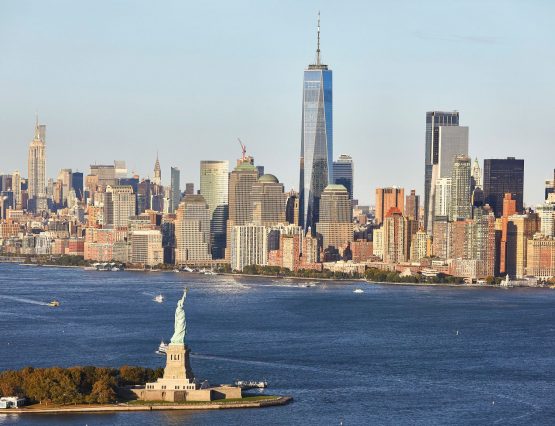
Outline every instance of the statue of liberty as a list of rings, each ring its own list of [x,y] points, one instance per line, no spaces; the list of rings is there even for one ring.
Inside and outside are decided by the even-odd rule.
[[[186,298],[188,289],[186,288],[184,291],[182,298],[178,301],[175,313],[174,333],[171,339],[170,344],[185,344],[186,326],[186,319],[184,307],[184,303]]]

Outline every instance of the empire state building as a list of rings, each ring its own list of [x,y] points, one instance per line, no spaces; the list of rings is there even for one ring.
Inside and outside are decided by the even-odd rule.
[[[302,128],[301,141],[299,199],[299,216],[300,224],[306,232],[310,226],[313,233],[319,218],[319,211],[320,197],[325,187],[333,182],[333,170],[332,166],[333,152],[332,97],[332,72],[327,65],[321,63],[320,52],[320,17],[318,13],[316,61],[304,71],[303,88]]]
[[[28,158],[28,184],[29,204],[28,209],[36,213],[47,210],[46,183],[45,171],[46,155],[45,135],[46,125],[39,125],[37,116],[34,138],[29,147]]]

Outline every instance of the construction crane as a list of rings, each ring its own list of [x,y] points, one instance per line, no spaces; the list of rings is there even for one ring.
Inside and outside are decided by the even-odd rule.
[[[244,161],[246,157],[246,146],[244,145],[239,137],[237,137],[237,139],[241,147],[242,151],[242,160]]]

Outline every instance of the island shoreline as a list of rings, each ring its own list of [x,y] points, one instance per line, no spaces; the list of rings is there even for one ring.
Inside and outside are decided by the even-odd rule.
[[[282,396],[275,399],[252,401],[215,402],[207,403],[158,404],[130,405],[100,405],[82,406],[76,407],[66,406],[47,408],[33,408],[37,405],[19,408],[0,409],[0,414],[12,414],[16,415],[23,414],[56,414],[73,413],[77,414],[86,413],[121,412],[167,411],[190,410],[203,411],[207,410],[230,409],[257,408],[262,408],[285,405],[293,401],[293,397],[289,396]]]

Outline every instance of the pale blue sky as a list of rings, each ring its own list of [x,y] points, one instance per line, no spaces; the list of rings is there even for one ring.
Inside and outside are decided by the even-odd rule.
[[[355,197],[366,203],[373,201],[375,186],[398,185],[423,191],[425,111],[435,109],[460,110],[462,125],[470,126],[470,154],[480,158],[525,157],[525,202],[536,203],[542,199],[544,180],[552,175],[555,162],[554,100],[555,96],[555,1],[228,1],[223,2],[101,1],[0,1],[0,171],[6,173],[18,168],[26,175],[27,147],[33,135],[35,110],[47,127],[47,169],[53,177],[62,166],[87,172],[90,162],[109,163],[116,159],[126,159],[129,168],[143,175],[151,175],[158,149],[165,182],[169,182],[169,166],[180,166],[183,180],[198,183],[199,160],[228,159],[234,163],[241,153],[235,137],[240,136],[255,160],[285,183],[287,189],[298,186],[303,68],[314,59],[316,12],[322,11],[322,57],[334,71],[334,157],[347,152],[355,160]]]

